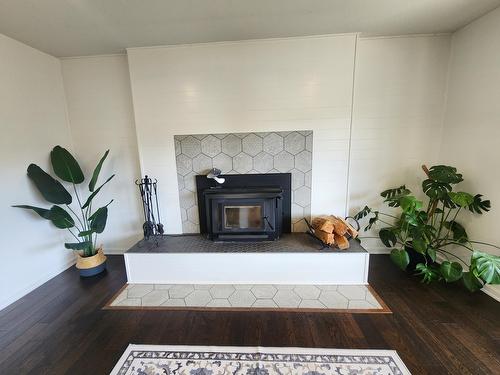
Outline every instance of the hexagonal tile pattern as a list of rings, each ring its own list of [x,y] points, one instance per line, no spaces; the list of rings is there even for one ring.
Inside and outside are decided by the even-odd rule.
[[[237,137],[236,135],[230,134],[225,137],[222,141],[222,151],[226,154],[233,157],[240,153],[242,149],[242,145],[241,138]]]
[[[199,154],[201,151],[201,141],[193,136],[189,136],[181,140],[181,152],[185,155],[192,158]]]
[[[309,151],[302,151],[295,156],[295,168],[296,168],[304,172],[306,172],[312,169],[312,153]]]
[[[312,170],[309,171],[305,173],[305,177],[304,182],[305,186],[311,188],[312,186]]]
[[[195,291],[191,293],[187,296],[185,298],[186,306],[193,306],[197,307],[201,306],[205,306],[212,300],[212,296],[210,294],[207,290],[195,290]]]
[[[226,174],[230,172],[233,168],[233,159],[229,156],[223,153],[220,153],[220,154],[214,157],[213,160],[213,167],[221,170],[223,174]]]
[[[220,139],[212,135],[208,135],[208,136],[204,138],[201,142],[201,151],[206,155],[210,157],[214,157],[220,153],[222,149],[221,147],[221,143]]]
[[[273,299],[279,307],[285,308],[289,308],[298,307],[301,301],[301,298],[292,290],[278,290]]]
[[[179,135],[174,137],[175,151],[177,164],[178,186],[181,203],[181,209],[185,210],[198,204],[189,197],[185,199],[186,191],[196,192],[195,179],[195,174],[205,174],[213,167],[220,168],[223,174],[282,173],[290,172],[292,176],[292,202],[301,207],[306,207],[310,205],[310,199],[303,196],[310,193],[311,182],[312,144],[312,131],[293,131],[291,132],[271,132],[251,133]],[[181,211],[183,231],[191,233],[198,230],[198,224],[196,220]],[[304,210],[303,215],[310,218],[310,209]],[[293,225],[298,231],[302,226]],[[305,187],[310,190],[300,189]]]
[[[142,297],[142,306],[158,306],[164,303],[169,297],[168,290],[155,290]]]
[[[242,147],[244,152],[249,155],[254,156],[255,156],[260,153],[263,149],[263,139],[260,137],[252,133],[244,137],[242,141]]]
[[[187,214],[188,220],[194,224],[199,224],[199,215],[198,206],[193,206],[188,209],[187,210]]]
[[[338,287],[337,291],[346,297],[346,298],[356,300],[364,300],[366,296],[367,291],[365,287],[356,285],[344,285]]]
[[[292,177],[292,189],[294,190],[304,185],[305,183],[305,174],[302,172],[296,169],[292,169],[291,171]]]
[[[284,138],[284,149],[290,153],[295,155],[304,150],[305,146],[305,137],[301,134],[298,132],[292,132]]]
[[[153,291],[154,287],[152,284],[133,284],[126,289],[128,290],[127,297],[130,298],[141,298],[149,293]]]
[[[305,146],[306,150],[312,152],[313,146],[313,135],[312,133],[308,135],[307,134],[306,139]]]
[[[234,170],[241,174],[243,174],[249,172],[253,167],[253,162],[251,156],[247,155],[247,154],[242,152],[237,155],[233,158],[233,166]]]
[[[265,173],[270,171],[273,167],[273,156],[265,152],[262,152],[258,154],[253,158],[253,163],[255,170],[256,170],[261,173]]]
[[[274,168],[283,173],[284,173],[288,172],[294,168],[294,159],[293,155],[285,151],[282,151],[274,157]]]
[[[248,307],[252,306],[256,299],[253,293],[249,290],[236,290],[228,299],[230,303],[233,307]]]
[[[175,139],[174,138],[175,154],[177,156],[181,154],[181,144],[179,140]]]
[[[319,301],[329,308],[342,309],[344,309],[348,307],[348,299],[338,292],[336,291],[323,291],[319,297]]]
[[[254,285],[251,290],[254,295],[259,299],[262,298],[266,299],[273,298],[277,291],[277,287],[276,289],[273,285]]]
[[[364,285],[350,285],[346,286],[328,285],[270,285],[198,284],[129,284],[109,305],[117,308],[130,306],[157,307],[190,307],[231,308],[236,307],[249,309],[254,308],[263,308],[334,309],[379,310],[383,308],[368,287]],[[356,298],[348,298],[344,294],[349,295]],[[344,291],[343,295],[340,290]]]
[[[170,299],[171,298],[184,298],[194,291],[194,286],[192,285],[179,284],[172,286],[168,291]]]
[[[208,173],[209,170],[212,169],[212,158],[209,157],[203,154],[200,154],[195,157],[192,160],[193,171],[198,173],[199,174],[204,174]]]
[[[268,153],[272,155],[276,155],[282,151],[284,147],[284,142],[283,137],[275,133],[272,133],[264,137],[263,142],[263,150]]]
[[[187,175],[188,174],[192,171],[192,159],[186,156],[186,155],[180,154],[182,155],[177,156],[176,160],[177,164],[177,173],[183,176]]]
[[[197,224],[195,224],[189,221],[185,221],[182,223],[183,233],[189,234],[192,233],[199,233],[200,231],[199,225]]]
[[[210,288],[210,292],[213,297],[217,299],[221,299],[226,298],[226,299],[233,294],[235,290],[234,286],[230,285],[215,285]]]
[[[293,197],[294,195],[293,202],[303,207],[310,205],[311,201],[311,193],[310,188],[308,188],[304,186],[302,186],[293,192]]]
[[[182,190],[180,193],[180,205],[181,207],[186,209],[191,207],[196,204],[195,203],[195,193],[192,192],[188,190]]]
[[[297,286],[293,289],[297,295],[303,299],[317,299],[322,291],[320,289],[313,285],[300,285],[302,286]]]

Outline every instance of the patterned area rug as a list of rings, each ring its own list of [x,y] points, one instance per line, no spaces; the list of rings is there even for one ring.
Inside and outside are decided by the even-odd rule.
[[[129,345],[110,375],[159,375],[168,374],[191,375],[330,375],[406,375],[411,374],[394,350],[323,349],[301,348],[223,347],[144,345]]]

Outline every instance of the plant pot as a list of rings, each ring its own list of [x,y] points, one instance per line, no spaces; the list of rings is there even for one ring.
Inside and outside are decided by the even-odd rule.
[[[89,277],[94,276],[103,272],[106,268],[106,257],[100,247],[95,255],[88,257],[83,257],[78,254],[77,257],[76,268],[79,269],[80,276],[85,277]]]
[[[409,258],[410,261],[406,269],[406,271],[411,272],[411,273],[415,272],[417,264],[422,263],[426,263],[426,258],[428,264],[432,264],[434,263],[432,259],[428,256],[424,256],[424,255],[416,251],[411,247],[407,246],[405,246],[405,250],[407,251]]]

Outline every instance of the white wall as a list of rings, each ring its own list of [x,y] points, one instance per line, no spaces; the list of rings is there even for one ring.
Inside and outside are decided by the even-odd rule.
[[[379,192],[393,185],[411,182],[415,184],[421,178],[420,163],[432,164],[437,160],[440,144],[450,40],[450,36],[425,36],[389,38],[361,38],[357,40],[355,35],[298,38],[132,49],[128,52],[140,156],[143,172],[160,177],[167,192],[163,197],[163,206],[168,207],[167,232],[181,232],[176,181],[168,175],[175,168],[174,134],[213,133],[310,129],[314,131],[312,205],[312,214],[354,212],[365,204],[379,202]],[[378,240],[368,245],[379,248]],[[354,107],[351,108],[354,87]]]
[[[162,211],[166,219],[166,232],[177,233],[182,231],[178,195],[173,134],[194,134],[300,130],[314,130],[313,154],[312,215],[333,212],[343,214],[345,209],[348,153],[355,43],[356,35],[339,35],[337,36],[264,40],[148,48],[129,49],[128,54],[139,149],[142,171],[158,178],[162,191]]]
[[[4,36],[0,34],[0,133],[0,169],[2,173],[2,187],[0,197],[0,250],[2,258],[0,276],[0,309],[22,296],[68,267],[74,262],[74,255],[64,247],[64,232],[56,228],[49,222],[28,211],[9,207],[14,204],[31,204],[37,206],[50,207],[33,186],[26,175],[26,167],[33,162],[50,172],[49,153],[53,146],[58,144],[71,148],[70,132],[67,124],[63,85],[59,60]]]
[[[450,44],[450,36],[423,36],[362,38],[358,40],[357,48],[349,187],[349,211],[352,216],[366,204],[375,209],[381,208],[387,212],[387,206],[383,205],[379,193],[386,189],[406,184],[415,193],[421,193],[421,182],[425,176],[421,168],[421,164],[434,165],[438,159],[443,123],[443,115]],[[387,250],[379,240],[365,240],[364,244],[372,250]],[[364,234],[377,237],[377,230]]]
[[[104,233],[98,237],[98,242],[104,244],[105,252],[123,252],[141,238],[142,214],[138,190],[134,182],[140,175],[128,65],[126,56],[115,55],[66,59],[62,59],[62,68],[69,120],[74,142],[75,153],[88,179],[104,151],[110,148],[110,153],[101,171],[100,184],[111,174],[116,173],[116,177],[105,186],[96,199],[99,204],[103,205],[114,199],[109,211],[107,227]],[[87,183],[84,184],[85,196],[88,195]]]
[[[470,238],[500,245],[498,234],[500,219],[500,169],[498,164],[500,160],[500,47],[500,7],[454,34],[452,44],[452,54],[449,74],[448,93],[443,141],[440,155],[442,162],[456,166],[464,175],[465,180],[461,185],[463,190],[482,194],[492,201],[492,211],[483,215],[466,214],[461,220],[466,226]],[[490,293],[496,293],[500,298],[500,287],[488,288]],[[492,248],[483,248],[489,252],[500,254]]]

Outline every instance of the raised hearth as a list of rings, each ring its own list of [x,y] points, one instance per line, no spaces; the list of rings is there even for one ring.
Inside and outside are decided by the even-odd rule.
[[[208,240],[204,235],[179,235],[165,236],[157,242],[152,240],[139,242],[125,253],[128,283],[199,284],[294,284],[322,285],[337,284],[367,284],[369,254],[356,241],[352,241],[349,250],[323,249],[317,241],[304,233],[283,234],[279,241],[243,242],[216,242]]]

